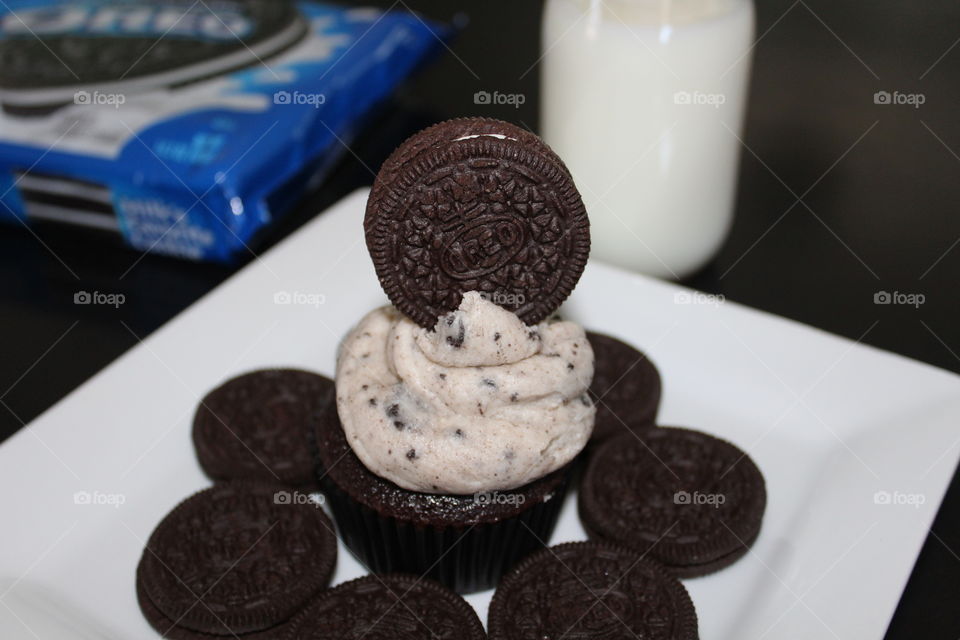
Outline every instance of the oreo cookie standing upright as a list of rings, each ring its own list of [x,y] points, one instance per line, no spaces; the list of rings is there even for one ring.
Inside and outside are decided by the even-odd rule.
[[[535,324],[552,314],[572,291],[586,263],[590,245],[588,219],[582,200],[565,165],[537,136],[508,123],[492,119],[468,118],[445,121],[414,135],[391,154],[376,178],[368,202],[364,224],[367,245],[383,288],[396,308],[425,328],[433,328],[437,318],[457,308],[464,292],[478,291],[519,316],[526,324]]]

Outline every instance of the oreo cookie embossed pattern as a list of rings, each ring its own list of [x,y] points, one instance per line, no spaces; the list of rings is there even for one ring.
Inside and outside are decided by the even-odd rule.
[[[457,308],[464,292],[478,291],[516,314],[527,324],[535,324],[553,313],[574,288],[589,255],[589,224],[584,206],[564,163],[536,136],[513,125],[495,120],[474,118],[447,121],[427,129],[404,143],[387,159],[372,188],[365,219],[366,241],[380,281],[392,304],[420,325],[431,329],[439,317]]]
[[[595,452],[588,465],[580,487],[579,508],[582,521],[591,537],[620,543],[657,559],[682,578],[703,575],[727,566],[745,554],[759,533],[766,502],[764,478],[750,457],[730,443],[697,431],[665,427],[648,429],[639,435],[625,433],[608,441]]]

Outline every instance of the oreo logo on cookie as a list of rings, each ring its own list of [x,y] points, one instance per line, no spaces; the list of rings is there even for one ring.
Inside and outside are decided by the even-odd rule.
[[[525,233],[522,226],[511,217],[481,218],[463,226],[456,230],[453,238],[440,257],[441,267],[451,278],[463,280],[482,276],[497,270],[510,261],[522,248]]]
[[[290,0],[219,0],[203,3],[175,0],[161,2],[104,0],[78,4],[68,3],[13,9],[0,16],[0,101],[5,111],[22,115],[45,113],[76,100],[74,96],[96,93],[126,96],[152,90],[182,86],[257,64],[289,48],[307,34],[307,23]]]
[[[160,36],[207,38],[215,40],[230,40],[247,36],[253,27],[250,18],[229,5],[216,14],[196,4],[185,11],[174,5],[114,4],[92,5],[65,5],[33,8],[6,15],[0,22],[0,34],[7,36],[25,35],[48,36],[69,34],[95,36]]]

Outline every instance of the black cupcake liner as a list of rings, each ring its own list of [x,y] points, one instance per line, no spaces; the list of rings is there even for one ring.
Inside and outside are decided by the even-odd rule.
[[[469,593],[495,587],[502,575],[530,553],[544,547],[556,525],[565,497],[568,479],[564,477],[546,500],[542,500],[513,516],[491,523],[441,526],[417,524],[383,515],[353,499],[318,465],[318,480],[336,521],[343,541],[365,566],[374,573],[408,573],[431,578],[460,593]]]

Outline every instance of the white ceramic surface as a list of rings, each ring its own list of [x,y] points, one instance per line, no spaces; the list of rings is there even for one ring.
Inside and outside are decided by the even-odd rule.
[[[597,264],[590,264],[564,312],[590,328],[620,336],[650,353],[665,379],[661,423],[696,427],[729,438],[751,454],[766,477],[769,501],[762,532],[752,552],[733,566],[714,575],[686,582],[700,617],[701,638],[881,638],[959,457],[955,418],[960,410],[960,377],[750,309]],[[3,519],[0,552],[0,638],[156,638],[137,608],[133,575],[145,541],[158,521],[182,498],[209,484],[196,463],[190,439],[191,417],[200,396],[226,378],[263,365],[294,365],[332,374],[337,341],[363,313],[384,301],[363,243],[361,222],[366,192],[356,192],[215,290],[68,396],[0,447],[0,501]],[[571,495],[552,542],[585,539]],[[341,547],[336,583],[364,573],[358,563]],[[490,591],[468,597],[485,620]]]

